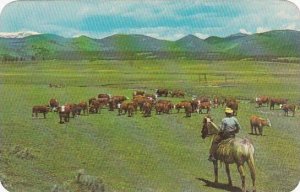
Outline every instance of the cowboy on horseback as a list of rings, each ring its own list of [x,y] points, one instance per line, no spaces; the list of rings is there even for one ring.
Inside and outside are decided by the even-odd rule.
[[[214,137],[210,150],[209,161],[216,161],[216,152],[218,148],[218,144],[223,140],[230,138],[235,138],[235,134],[238,133],[241,127],[237,119],[233,115],[233,111],[232,109],[227,107],[225,110],[225,113],[226,117],[222,119],[222,122],[220,126],[220,131],[216,137]]]

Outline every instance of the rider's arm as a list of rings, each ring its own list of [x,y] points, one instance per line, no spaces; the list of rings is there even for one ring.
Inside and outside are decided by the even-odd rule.
[[[236,127],[236,131],[234,132],[238,133],[241,128],[241,126],[236,118],[233,119],[235,119]]]

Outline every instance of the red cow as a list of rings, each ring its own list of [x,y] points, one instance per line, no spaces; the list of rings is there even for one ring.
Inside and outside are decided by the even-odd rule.
[[[59,108],[59,103],[57,99],[53,98],[52,97],[49,101],[49,106],[52,112],[53,111],[57,111],[58,106]]]
[[[266,104],[268,107],[269,103],[269,97],[267,96],[259,96],[261,97],[257,97],[255,100],[259,108],[260,107],[262,106],[262,104]]]
[[[293,113],[293,117],[295,115],[296,107],[296,105],[292,104],[284,104],[281,106],[279,107],[284,111],[284,115],[287,116],[288,116],[288,112],[291,111]]]
[[[46,118],[46,114],[50,111],[49,110],[48,106],[39,105],[37,106],[33,106],[32,109],[32,117],[34,117],[34,113],[36,118],[38,117],[38,113],[42,113],[44,117],[45,118]]]
[[[270,110],[274,109],[275,104],[278,105],[288,104],[287,103],[288,99],[280,98],[271,98],[270,101]]]

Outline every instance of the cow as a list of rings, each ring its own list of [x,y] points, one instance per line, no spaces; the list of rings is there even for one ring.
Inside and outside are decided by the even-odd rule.
[[[194,113],[198,108],[198,101],[197,100],[194,100],[190,101],[192,108],[192,113]]]
[[[169,93],[168,90],[169,89],[157,89],[156,92],[157,96],[160,97],[164,95],[166,97],[167,97]]]
[[[91,103],[96,100],[98,99],[95,97],[93,97],[88,100],[89,105],[91,105]]]
[[[110,94],[105,94],[102,93],[98,94],[98,99],[101,98],[107,98],[108,100],[112,97],[111,96]]]
[[[108,105],[109,99],[107,98],[98,98],[97,101],[102,104],[100,105],[103,106],[103,107]]]
[[[134,91],[133,93],[133,97],[139,95],[144,96],[145,95],[145,91]]]
[[[288,112],[291,111],[293,113],[293,117],[294,117],[296,109],[296,105],[292,104],[284,104],[279,107],[284,111],[284,116],[288,116]]]
[[[263,104],[267,104],[265,105],[269,106],[269,97],[267,96],[261,96],[259,97],[258,97],[255,99],[256,103],[258,106],[258,107],[262,107]]]
[[[151,116],[152,104],[149,102],[145,102],[143,105],[143,109],[144,117],[150,117]]]
[[[109,111],[114,111],[115,107],[115,101],[113,100],[109,100],[108,105],[109,110],[108,108]]]
[[[132,117],[134,112],[135,110],[136,112],[136,107],[134,103],[133,102],[129,102],[131,103],[128,103],[127,107],[128,117]]]
[[[258,132],[262,137],[263,133],[263,127],[266,126],[271,127],[271,123],[269,119],[264,119],[258,116],[254,115],[253,114],[250,118],[251,134],[254,134],[254,131],[256,136],[257,134],[257,130],[258,128]]]
[[[103,105],[99,100],[93,100],[90,106],[89,107],[89,113],[96,113],[100,112],[101,114],[101,109]]]
[[[223,98],[221,102],[222,107],[224,107],[224,104],[227,108],[227,104],[232,103],[236,103],[237,101],[237,99],[233,97],[223,97]]]
[[[270,110],[274,109],[275,104],[281,106],[279,105],[287,104],[288,99],[282,98],[271,98],[270,101]]]
[[[34,113],[36,118],[38,117],[38,113],[42,113],[44,117],[45,120],[46,116],[46,115],[49,111],[50,110],[48,106],[42,105],[35,105],[37,106],[33,106],[32,109],[32,117],[34,117]]]
[[[174,96],[177,97],[183,97],[184,99],[185,93],[183,91],[179,90],[175,90],[171,92],[171,96],[174,97]]]
[[[82,101],[78,104],[77,105],[80,109],[81,107],[81,111],[82,110],[84,115],[88,114],[88,106],[87,102],[83,101]]]
[[[60,120],[59,124],[60,123],[69,122],[71,110],[71,106],[69,105],[62,105],[64,106],[60,106],[58,109],[58,112]]]
[[[163,103],[156,103],[155,108],[157,116],[158,115],[159,115],[163,112],[165,111],[165,104]]]
[[[128,109],[128,104],[130,103],[124,102],[123,103],[119,103],[118,106],[118,113],[120,116],[123,112],[124,110],[124,114],[126,114]]]
[[[214,96],[212,102],[214,108],[218,108],[218,107],[220,104],[220,99],[216,96]]]
[[[51,110],[51,111],[55,111],[56,113],[58,106],[59,108],[59,103],[57,99],[53,98],[52,97],[49,101],[49,106]]]
[[[186,117],[191,117],[192,110],[192,106],[191,103],[187,102],[184,106],[185,112],[186,113]]]
[[[156,101],[157,97],[157,95],[155,94],[145,94],[145,97],[149,99],[152,98],[152,100]]]
[[[158,100],[157,103],[161,103],[165,105],[164,107],[164,111],[162,112],[169,114],[172,109],[176,107],[170,102],[172,101],[166,100]]]
[[[110,100],[112,100],[114,104],[114,108],[118,108],[117,107],[118,104],[123,102],[124,101],[128,100],[129,98],[125,96],[112,96]]]
[[[229,100],[228,102],[227,100],[226,107],[227,107],[231,108],[233,111],[233,115],[236,116],[237,116],[238,106],[238,101],[236,100]]]
[[[181,101],[181,102],[176,104],[175,107],[176,110],[177,108],[177,113],[181,112],[180,111],[180,109],[185,108],[186,105],[190,105],[192,104],[188,101]]]
[[[132,100],[135,104],[136,105],[139,107],[140,111],[142,111],[143,105],[146,100],[146,97],[145,96],[137,95],[138,96],[134,96],[134,98]]]
[[[206,111],[207,115],[210,111],[211,107],[211,102],[207,101],[203,102],[199,102],[198,105],[199,114],[202,113],[200,114],[204,113],[201,111],[204,109],[206,109]]]

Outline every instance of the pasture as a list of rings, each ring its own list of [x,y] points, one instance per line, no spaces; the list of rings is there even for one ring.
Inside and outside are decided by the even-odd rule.
[[[177,60],[148,60],[146,61],[48,61],[29,63],[10,63],[0,64],[0,170],[0,178],[9,191],[50,191],[55,184],[62,186],[71,191],[89,191],[75,182],[75,177],[78,170],[83,168],[89,174],[102,179],[107,191],[141,191],[145,192],[192,191],[214,192],[223,191],[240,191],[241,181],[235,165],[230,166],[234,188],[226,187],[227,179],[224,166],[219,169],[219,185],[213,185],[213,164],[207,160],[210,141],[200,138],[201,123],[205,114],[192,114],[192,118],[186,118],[183,110],[178,114],[174,109],[171,114],[156,115],[153,110],[151,117],[145,118],[139,113],[130,118],[126,115],[118,116],[117,111],[111,112],[103,108],[100,114],[93,114],[71,118],[69,123],[59,124],[58,113],[48,113],[46,119],[32,119],[31,109],[33,105],[47,104],[50,98],[57,98],[61,104],[73,102],[78,103],[82,100],[86,101],[100,93],[109,93],[113,95],[124,95],[132,98],[133,90],[144,90],[148,93],[154,93],[156,88],[181,89],[187,92],[186,100],[194,95],[203,96],[234,96],[240,100],[238,116],[242,129],[237,136],[250,138],[254,144],[257,176],[257,191],[272,192],[292,191],[300,180],[300,129],[300,113],[296,111],[295,117],[284,117],[282,110],[275,106],[275,110],[270,111],[268,107],[257,108],[253,100],[260,95],[288,98],[290,103],[298,103],[300,98],[300,63],[281,63],[246,61],[199,61]],[[270,119],[273,126],[264,128],[264,136],[250,135],[249,117],[254,114]],[[224,115],[224,108],[220,107],[210,111],[214,121],[219,124]],[[248,169],[246,167],[246,189],[250,191],[251,181]],[[27,151],[24,156],[14,152],[17,147]],[[65,85],[61,88],[49,88],[49,83]],[[175,103],[184,99],[168,98]]]

